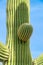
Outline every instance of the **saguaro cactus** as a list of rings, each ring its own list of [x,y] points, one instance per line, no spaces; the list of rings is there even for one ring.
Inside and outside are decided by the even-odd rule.
[[[33,29],[31,25],[30,24],[30,6],[29,8],[30,5],[29,0],[7,0],[7,40],[6,38],[7,42],[6,40],[6,45],[9,50],[9,55],[7,61],[4,61],[4,65],[32,65],[32,61],[30,49],[30,37],[32,33]]]

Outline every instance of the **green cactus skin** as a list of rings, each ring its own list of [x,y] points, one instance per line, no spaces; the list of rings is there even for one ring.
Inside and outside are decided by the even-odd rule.
[[[30,24],[30,2],[27,0],[7,0],[7,37],[6,41],[7,39],[6,43],[7,47],[9,50],[9,59],[8,57],[7,61],[3,61],[3,64],[6,65],[32,65],[32,59],[30,49],[30,39],[29,39],[25,42],[19,39],[17,33],[19,28],[22,24],[26,23]]]
[[[19,30],[18,28],[17,34],[20,40],[26,42],[30,37],[33,31],[33,29],[31,25],[27,23],[23,23],[25,24],[20,25]]]
[[[9,49],[11,53],[10,52],[10,56],[7,63],[4,64],[7,65],[32,65],[32,60],[30,50],[30,43],[28,39],[26,42],[21,41],[18,37],[17,32],[17,31],[20,25],[24,23],[29,23],[29,16],[30,18],[29,13],[30,15],[29,10],[29,4],[28,0],[8,0],[7,7],[7,32],[8,30],[7,35],[7,44]]]
[[[34,62],[34,65],[43,65],[43,54],[40,55],[40,56],[36,58],[33,62]]]
[[[1,63],[3,61],[7,61],[9,56],[9,50],[6,45],[5,47],[0,41],[0,57]]]

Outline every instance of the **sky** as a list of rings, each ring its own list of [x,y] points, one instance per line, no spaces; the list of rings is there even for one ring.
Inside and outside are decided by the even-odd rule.
[[[35,58],[37,58],[42,52],[43,54],[43,0],[30,0],[30,20],[33,27],[33,33],[30,39],[30,44],[32,53],[32,57]]]
[[[30,39],[30,46],[32,57],[32,58],[36,58],[41,54],[43,53],[43,0],[30,0],[30,23],[32,24],[33,28],[33,33]],[[0,40],[4,45],[6,42],[6,0],[0,0]],[[0,65],[2,65],[1,62]]]

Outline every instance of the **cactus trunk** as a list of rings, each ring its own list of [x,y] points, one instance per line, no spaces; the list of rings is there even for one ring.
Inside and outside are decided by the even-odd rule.
[[[17,33],[19,28],[22,24],[27,23],[29,24],[30,22],[30,4],[29,0],[7,0],[7,37],[6,41],[7,39],[6,44],[9,50],[9,57],[6,62],[5,60],[3,63],[5,65],[32,65],[32,61],[30,49],[30,39],[26,40],[28,41],[23,41],[19,39]]]

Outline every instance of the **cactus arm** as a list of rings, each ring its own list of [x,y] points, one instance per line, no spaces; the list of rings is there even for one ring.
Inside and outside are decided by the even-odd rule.
[[[30,37],[33,31],[33,29],[31,25],[27,23],[25,23],[21,25],[20,26],[17,32],[19,39],[23,41],[27,41]]]
[[[9,55],[9,51],[6,45],[5,47],[0,41],[0,59],[1,61],[5,61],[8,60]]]
[[[34,60],[34,65],[43,65],[43,54],[42,54]]]

